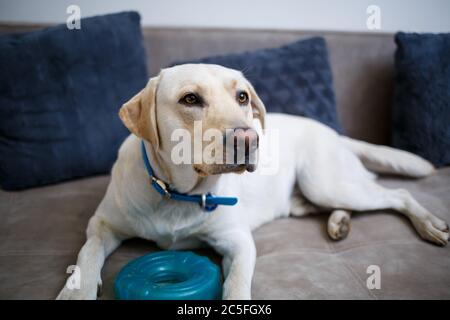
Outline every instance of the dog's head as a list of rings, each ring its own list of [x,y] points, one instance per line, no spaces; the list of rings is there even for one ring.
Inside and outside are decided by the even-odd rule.
[[[186,64],[165,69],[157,76],[151,79],[143,90],[122,106],[119,115],[123,122],[132,133],[150,142],[157,151],[190,160],[195,171],[201,176],[231,172],[255,171],[256,165],[256,154],[258,146],[258,134],[253,126],[253,119],[258,117],[264,129],[265,107],[252,86],[241,72],[216,65],[200,64]]]

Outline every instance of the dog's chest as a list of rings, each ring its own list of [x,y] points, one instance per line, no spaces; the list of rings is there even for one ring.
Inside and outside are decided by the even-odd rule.
[[[165,201],[153,209],[147,209],[152,213],[141,214],[135,226],[140,237],[157,242],[161,248],[166,249],[173,247],[178,242],[191,238],[197,233],[207,216],[196,204],[184,203],[169,201]]]

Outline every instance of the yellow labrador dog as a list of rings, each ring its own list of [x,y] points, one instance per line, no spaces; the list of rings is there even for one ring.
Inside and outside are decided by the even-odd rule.
[[[206,242],[223,256],[223,269],[225,277],[223,299],[250,299],[252,277],[257,256],[251,230],[274,219],[291,215],[299,216],[319,211],[327,211],[331,213],[328,223],[328,233],[334,240],[346,237],[350,224],[350,212],[392,208],[404,214],[409,218],[422,238],[439,245],[445,245],[449,237],[447,224],[424,208],[405,190],[386,189],[377,184],[374,172],[398,174],[413,177],[423,177],[435,171],[430,163],[412,154],[382,146],[377,146],[343,137],[331,129],[313,120],[295,116],[276,114],[266,115],[265,108],[252,86],[240,72],[216,65],[186,64],[162,70],[158,76],[151,79],[143,90],[122,106],[119,115],[125,125],[132,133],[121,146],[107,192],[87,227],[87,239],[78,256],[77,265],[81,271],[81,289],[62,288],[58,299],[96,299],[98,287],[101,283],[101,270],[106,258],[125,238],[138,237],[155,241],[163,249],[192,249]],[[201,120],[203,131],[213,128],[220,131],[224,138],[211,143],[217,146],[224,144],[229,130],[241,129],[233,138],[234,144],[244,141],[246,160],[250,152],[262,152],[258,142],[265,127],[279,132],[279,164],[276,174],[261,174],[260,168],[247,161],[240,163],[210,163],[200,162],[175,164],[172,149],[179,143],[173,139],[173,132],[179,129],[195,134],[194,124]],[[192,201],[185,201],[169,196],[170,191],[183,196],[200,195]],[[216,207],[214,211],[204,210],[208,203]],[[193,154],[204,151],[203,146],[194,150]],[[218,204],[209,193],[219,196]],[[234,196],[238,199],[237,204],[231,205]],[[144,158],[148,160],[151,172],[146,166]],[[256,144],[255,150],[247,150]]]

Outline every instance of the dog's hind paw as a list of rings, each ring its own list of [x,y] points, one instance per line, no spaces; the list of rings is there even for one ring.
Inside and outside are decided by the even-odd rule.
[[[350,230],[350,213],[346,211],[342,210],[334,210],[330,216],[328,221],[327,230],[330,237],[334,240],[341,240],[347,237]]]
[[[440,246],[444,246],[448,243],[449,237],[449,228],[446,222],[440,219],[433,215],[429,215],[429,216],[423,219],[411,219],[416,229],[422,238],[426,240],[434,243]]]

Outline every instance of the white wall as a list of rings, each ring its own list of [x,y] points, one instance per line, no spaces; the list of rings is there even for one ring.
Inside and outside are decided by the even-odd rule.
[[[372,4],[378,5],[381,10],[381,32],[390,32],[400,30],[422,32],[450,32],[450,0],[344,0],[336,1],[314,0],[164,0],[56,0],[0,0],[0,22],[59,23],[65,22],[67,16],[66,11],[67,6],[71,4],[79,4],[83,16],[115,12],[123,10],[136,10],[140,12],[143,24],[149,26],[198,27],[253,28],[278,29],[339,30],[356,31],[367,31],[366,22],[367,17],[366,8]]]

